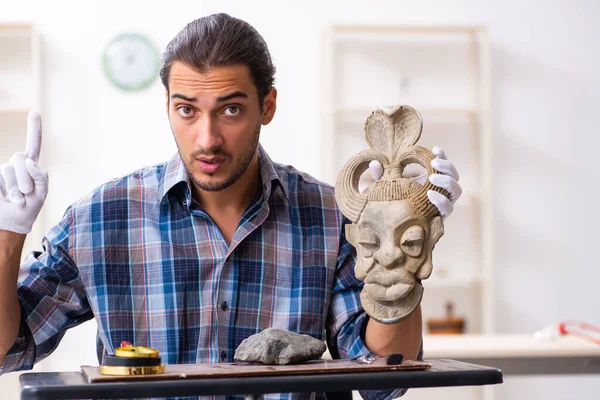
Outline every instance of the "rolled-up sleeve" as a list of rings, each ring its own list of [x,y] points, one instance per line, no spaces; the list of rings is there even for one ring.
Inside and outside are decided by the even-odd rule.
[[[354,248],[345,238],[345,229],[342,229],[337,269],[333,284],[331,301],[328,315],[327,332],[327,342],[330,353],[333,358],[345,358],[352,359],[362,356],[376,356],[364,344],[365,332],[369,317],[362,307],[360,300],[360,293],[364,283],[355,277],[354,268],[356,261],[356,252]],[[371,400],[391,399],[402,396],[407,390],[399,388],[392,390],[372,390],[358,391],[363,398]],[[345,218],[343,223],[350,223]]]
[[[72,229],[71,211],[69,208],[59,224],[53,227],[44,238],[42,244],[44,252],[31,252],[22,264],[19,275],[17,292],[21,310],[21,322],[18,336],[0,367],[0,374],[12,371],[33,369],[34,364],[51,354],[58,345],[66,330],[88,320],[93,317],[78,270],[70,254],[70,237]]]

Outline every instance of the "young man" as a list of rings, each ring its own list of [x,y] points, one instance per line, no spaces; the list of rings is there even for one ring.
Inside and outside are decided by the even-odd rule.
[[[359,294],[363,284],[354,277],[355,251],[343,236],[345,220],[334,203],[334,189],[295,169],[274,163],[259,144],[260,127],[274,119],[277,92],[273,85],[275,71],[264,39],[247,23],[221,13],[193,21],[175,37],[166,50],[160,75],[166,90],[166,108],[178,151],[171,160],[102,185],[67,209],[62,220],[45,235],[43,252],[32,253],[18,270],[23,243],[46,198],[48,175],[37,165],[41,140],[41,125],[38,114],[29,115],[27,152],[15,155],[0,171],[0,373],[28,369],[55,349],[67,329],[95,317],[105,352],[111,355],[122,341],[158,349],[165,363],[213,363],[231,361],[236,348],[244,338],[271,326],[327,340],[332,356],[353,358],[362,354],[402,352],[408,360],[418,358],[422,338],[420,309],[398,324],[384,325],[368,318],[360,305]],[[436,204],[444,215],[452,211],[451,200],[444,198]],[[458,196],[456,179],[446,175],[437,176],[454,187],[453,202]],[[436,159],[438,171],[453,171],[452,163]],[[380,397],[391,393],[371,392],[364,395]]]

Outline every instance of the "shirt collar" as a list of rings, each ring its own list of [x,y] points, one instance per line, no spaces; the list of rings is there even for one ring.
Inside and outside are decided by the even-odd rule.
[[[261,145],[258,146],[259,155],[259,160],[260,172],[263,185],[263,192],[266,200],[270,199],[275,189],[279,188],[285,200],[289,203],[288,194],[284,184],[279,174],[278,174],[274,163]]]
[[[179,153],[176,153],[167,163],[163,174],[159,183],[158,192],[158,202],[161,203],[165,196],[181,183],[184,182],[187,190],[185,194],[186,199],[189,203],[191,194],[189,176],[181,159]],[[286,190],[280,177],[275,168],[275,165],[261,145],[258,146],[259,158],[259,165],[261,178],[263,186],[263,191],[265,199],[269,199],[278,186],[285,200],[289,202]]]
[[[157,196],[158,194],[158,202],[161,203],[163,199],[174,187],[183,182],[185,183],[188,190],[185,196],[188,197],[190,192],[189,187],[190,189],[189,177],[178,152],[167,162],[167,163],[159,182]]]

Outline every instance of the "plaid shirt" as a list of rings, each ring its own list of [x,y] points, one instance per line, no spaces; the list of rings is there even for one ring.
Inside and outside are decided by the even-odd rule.
[[[361,338],[367,319],[358,297],[363,284],[354,277],[355,250],[345,239],[343,225],[347,222],[336,206],[333,188],[289,167],[273,163],[263,149],[259,148],[260,170],[263,188],[245,211],[229,245],[211,218],[191,197],[189,178],[179,156],[174,156],[169,162],[143,169],[105,184],[68,208],[62,220],[48,232],[43,242],[44,252],[30,254],[23,264],[18,284],[18,297],[23,311],[19,336],[0,368],[0,372],[31,369],[34,363],[48,356],[57,346],[66,330],[95,317],[106,353],[112,354],[123,340],[158,349],[165,364],[231,362],[235,351],[242,340],[268,327],[275,327],[327,340],[331,355],[351,358],[370,353]],[[370,398],[381,398],[402,393],[375,392],[363,393]],[[298,398],[307,394],[281,394],[273,397]]]

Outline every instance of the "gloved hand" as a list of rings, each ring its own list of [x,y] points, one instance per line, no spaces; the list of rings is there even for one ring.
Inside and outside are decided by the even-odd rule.
[[[454,205],[462,193],[462,189],[458,182],[459,178],[459,174],[454,165],[447,158],[443,150],[439,147],[435,147],[431,150],[437,157],[431,161],[432,167],[441,173],[429,175],[429,181],[435,186],[445,189],[449,193],[449,198],[438,192],[429,189],[427,194],[430,202],[436,206],[441,216],[444,220],[454,211]],[[379,161],[373,160],[369,165],[369,170],[374,180],[379,180],[383,174],[383,167]],[[424,184],[427,174],[423,174],[413,179],[418,183]]]
[[[29,233],[42,207],[48,192],[48,174],[37,163],[40,155],[42,131],[40,114],[34,111],[28,114],[26,148],[24,153],[15,153],[7,163],[0,165],[0,229],[21,234]]]

